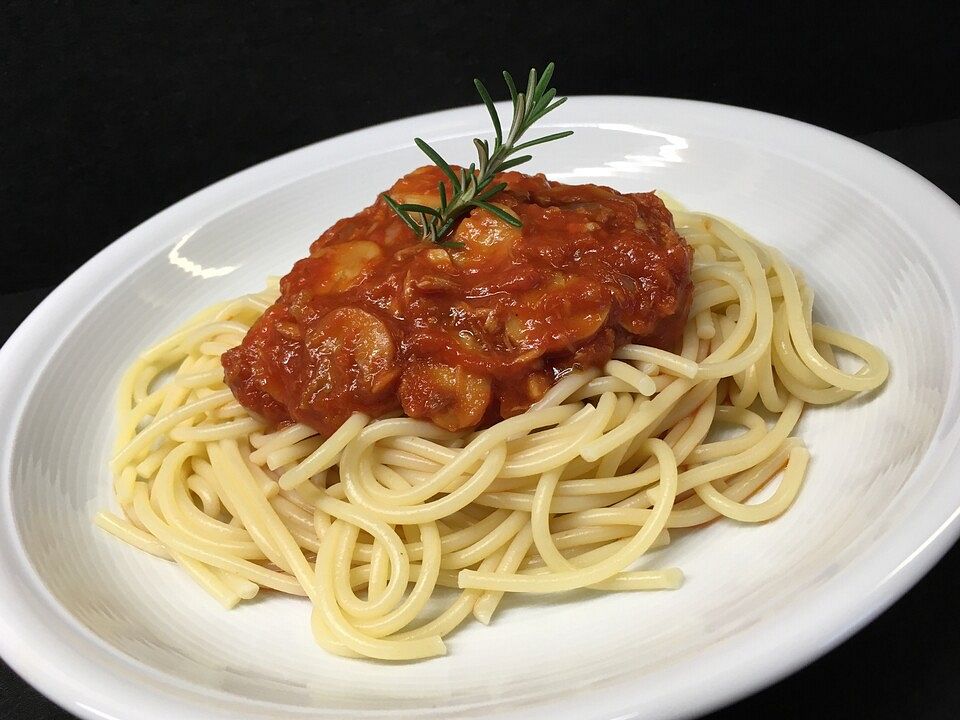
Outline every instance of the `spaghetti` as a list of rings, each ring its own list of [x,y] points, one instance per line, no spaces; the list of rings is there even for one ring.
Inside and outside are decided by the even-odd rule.
[[[756,524],[784,513],[800,491],[810,454],[793,432],[804,406],[834,403],[881,386],[889,371],[883,354],[867,342],[812,321],[813,292],[776,249],[764,245],[718,217],[673,209],[677,230],[695,250],[693,302],[679,354],[639,345],[621,346],[604,366],[561,378],[529,411],[478,431],[446,431],[429,422],[399,416],[372,418],[356,412],[326,439],[303,423],[273,431],[238,403],[224,383],[220,355],[236,345],[277,296],[277,287],[211,307],[138,359],[122,379],[118,408],[119,426],[111,468],[119,514],[103,512],[95,520],[105,530],[148,553],[177,562],[226,608],[253,597],[262,588],[308,597],[313,606],[312,631],[320,646],[341,655],[409,661],[445,653],[443,638],[470,616],[488,624],[506,592],[549,593],[585,588],[608,591],[674,589],[683,582],[680,569],[646,567],[646,552],[669,543],[671,529],[700,526],[720,517]],[[862,367],[851,373],[839,368],[834,348],[862,358]],[[434,609],[441,587],[457,592],[438,614]],[[780,475],[776,488],[761,502],[746,502]]]

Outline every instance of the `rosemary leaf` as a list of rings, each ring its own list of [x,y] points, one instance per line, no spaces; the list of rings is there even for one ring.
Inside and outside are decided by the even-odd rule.
[[[405,223],[409,228],[415,232],[420,233],[422,229],[417,224],[399,205],[396,201],[387,194],[383,192],[382,196],[385,201],[390,207]]]
[[[507,85],[511,96],[511,101],[516,104],[518,94],[516,88],[514,81],[511,75],[508,71],[504,70],[502,74]]]
[[[457,186],[457,178],[454,172],[448,163],[428,144],[420,138],[415,138],[414,141],[418,148],[432,160],[450,179],[453,184],[455,190],[460,190]]]
[[[519,151],[536,145],[570,136],[574,131],[563,131],[538,138],[515,146],[514,151]]]
[[[520,220],[512,214],[496,206],[484,201],[475,200],[471,203],[475,206],[479,207],[496,216],[508,224],[515,227],[522,227],[522,224]]]
[[[495,129],[496,141],[495,146],[498,147],[502,144],[502,130],[499,117],[492,99],[483,83],[478,79],[474,79],[474,84],[484,103],[490,116]]]
[[[499,171],[502,172],[510,169],[526,162],[533,158],[531,155],[524,155],[519,157],[512,159],[501,164]]]
[[[408,213],[417,213],[430,215],[439,218],[441,215],[438,209],[425,205],[413,203],[404,203],[399,205],[400,209]]]
[[[550,62],[546,67],[535,89],[535,94],[540,96],[544,95],[547,90],[550,80],[552,77],[555,67],[554,63]]]
[[[482,194],[478,195],[477,200],[485,201],[488,200],[507,188],[507,183],[500,183],[485,190]]]

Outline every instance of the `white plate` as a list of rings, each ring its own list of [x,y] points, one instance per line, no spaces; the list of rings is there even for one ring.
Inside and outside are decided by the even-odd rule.
[[[114,392],[121,370],[136,353],[206,304],[261,287],[267,274],[282,274],[329,223],[366,205],[398,176],[425,161],[410,140],[422,135],[452,160],[468,161],[473,134],[488,132],[488,118],[479,106],[397,121],[319,143],[242,172],[193,195],[136,228],[83,266],[43,302],[0,352],[0,651],[29,682],[80,717],[152,720],[343,717],[662,718],[697,714],[770,683],[832,647],[898,598],[946,551],[958,533],[958,323],[960,208],[916,174],[878,153],[827,131],[778,117],[730,107],[665,99],[600,97],[573,99],[543,126],[576,129],[573,138],[539,148],[531,168],[567,182],[602,182],[625,192],[661,188],[694,208],[724,215],[785,252],[809,276],[822,318],[881,345],[891,359],[891,379],[879,395],[805,413],[800,429],[815,458],[799,500],[784,517],[761,527],[721,522],[680,539],[664,551],[688,576],[678,592],[596,594],[508,602],[489,628],[474,624],[450,637],[448,657],[400,666],[327,656],[310,638],[306,601],[272,596],[226,613],[175,567],[123,545],[92,526],[92,515],[111,501],[107,469]]]

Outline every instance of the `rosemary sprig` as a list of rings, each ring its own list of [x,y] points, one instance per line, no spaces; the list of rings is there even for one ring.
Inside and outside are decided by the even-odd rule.
[[[473,140],[479,159],[458,173],[430,145],[420,138],[415,138],[415,143],[446,176],[451,184],[452,194],[448,199],[444,182],[439,183],[439,204],[437,208],[413,203],[399,203],[384,192],[383,197],[386,202],[409,227],[423,239],[450,247],[459,247],[460,244],[442,240],[452,228],[457,219],[474,207],[482,208],[514,227],[522,226],[519,219],[489,201],[508,186],[504,183],[490,184],[496,174],[518,166],[530,160],[532,155],[516,155],[521,151],[537,145],[569,136],[574,131],[564,131],[547,135],[518,144],[519,139],[538,120],[565,102],[567,97],[556,98],[556,90],[548,87],[554,71],[554,64],[550,62],[539,78],[535,68],[530,69],[526,90],[519,93],[510,72],[503,71],[503,76],[509,90],[513,104],[513,115],[509,132],[504,137],[499,116],[489,93],[481,81],[475,78],[474,83],[491,117],[495,134],[492,151],[488,141],[477,138]]]

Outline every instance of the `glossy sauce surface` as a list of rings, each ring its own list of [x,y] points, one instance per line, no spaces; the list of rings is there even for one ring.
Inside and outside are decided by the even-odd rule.
[[[241,345],[222,355],[226,380],[241,404],[277,425],[294,419],[329,435],[356,410],[374,416],[396,409],[454,431],[522,413],[562,376],[575,368],[603,365],[618,346],[632,341],[672,349],[677,345],[690,308],[692,251],[674,230],[671,215],[653,193],[623,194],[602,186],[563,184],[511,171],[494,179],[509,186],[492,200],[521,219],[523,228],[515,228],[480,208],[461,219],[449,238],[464,247],[449,250],[419,239],[381,199],[356,215],[339,221],[312,243],[309,257],[299,260],[280,283],[281,296],[251,328]],[[429,165],[402,178],[388,191],[397,201],[436,205],[442,172]]]

